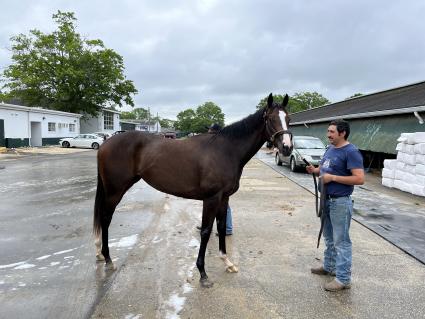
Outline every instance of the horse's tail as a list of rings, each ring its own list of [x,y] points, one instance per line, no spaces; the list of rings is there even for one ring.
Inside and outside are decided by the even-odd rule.
[[[102,179],[99,172],[98,173],[98,180],[96,194],[94,208],[93,230],[94,235],[97,237],[101,234],[101,224],[102,212],[104,209],[105,196],[105,192]]]

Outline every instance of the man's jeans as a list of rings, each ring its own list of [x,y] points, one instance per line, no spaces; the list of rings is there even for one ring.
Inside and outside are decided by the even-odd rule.
[[[335,272],[337,280],[343,284],[349,284],[351,280],[352,252],[352,245],[349,234],[349,231],[353,208],[352,201],[350,196],[345,196],[343,197],[335,198],[326,200],[326,215],[324,225],[323,235],[325,239],[326,248],[324,254],[324,269],[329,272]]]
[[[227,207],[226,224],[226,234],[232,234],[233,230],[232,221],[232,211],[230,207],[230,206]]]

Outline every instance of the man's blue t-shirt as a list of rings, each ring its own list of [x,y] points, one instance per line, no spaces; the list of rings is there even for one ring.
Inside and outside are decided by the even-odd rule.
[[[363,169],[363,159],[359,150],[353,144],[348,144],[340,148],[336,148],[332,145],[327,149],[320,163],[320,175],[326,173],[341,176],[351,176],[351,169]],[[352,194],[354,187],[353,185],[347,185],[335,182],[331,182],[327,184],[327,195],[338,196],[347,196]]]

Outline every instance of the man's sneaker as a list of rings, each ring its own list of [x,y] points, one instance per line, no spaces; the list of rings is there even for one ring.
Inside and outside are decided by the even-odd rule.
[[[329,272],[324,269],[323,266],[319,266],[321,267],[311,268],[311,273],[319,275],[324,275],[335,276],[335,272]]]
[[[325,290],[333,292],[340,291],[345,289],[349,289],[351,288],[351,284],[343,284],[338,281],[335,279],[325,284],[324,287]]]

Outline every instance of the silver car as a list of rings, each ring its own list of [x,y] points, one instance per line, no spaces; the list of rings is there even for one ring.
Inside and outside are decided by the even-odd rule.
[[[295,171],[300,168],[305,168],[306,164],[304,163],[303,158],[313,165],[318,166],[326,150],[326,148],[322,141],[318,138],[310,136],[294,136],[293,141],[294,145],[293,150],[289,156],[283,156],[276,148],[275,154],[275,158],[276,164],[280,166],[284,163],[289,164],[291,171]]]

